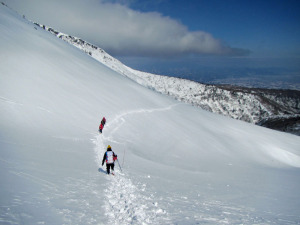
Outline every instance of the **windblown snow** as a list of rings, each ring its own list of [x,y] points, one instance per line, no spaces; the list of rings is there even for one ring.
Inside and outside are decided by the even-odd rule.
[[[0,224],[7,224],[205,224],[300,224],[300,137],[271,130],[211,113],[173,99],[142,86],[95,60],[74,47],[34,25],[1,4],[0,9],[0,160]],[[119,157],[115,167],[116,176],[107,175],[100,162],[109,144]],[[107,119],[102,135],[97,129],[103,116]]]

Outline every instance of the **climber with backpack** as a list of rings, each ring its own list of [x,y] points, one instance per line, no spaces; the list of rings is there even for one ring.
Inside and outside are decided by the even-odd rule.
[[[106,122],[106,118],[104,116],[101,122],[102,125],[103,123],[103,127],[104,126]]]
[[[99,131],[101,134],[104,127],[102,123],[99,125]]]
[[[107,174],[110,174],[110,168],[112,171],[113,176],[114,174],[114,163],[116,159],[117,161],[117,156],[112,150],[110,145],[108,145],[107,150],[104,154],[102,162],[102,166],[103,166],[105,161],[106,163]]]
[[[102,133],[102,131],[106,122],[106,118],[104,116],[103,119],[102,119],[100,124],[99,127],[99,132]]]

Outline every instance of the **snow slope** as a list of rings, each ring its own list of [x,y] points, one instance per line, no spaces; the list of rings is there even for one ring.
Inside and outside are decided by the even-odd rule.
[[[293,119],[300,116],[300,91],[284,90],[260,89],[236,87],[228,85],[218,85],[220,86],[202,84],[197,82],[179,78],[152,74],[135,70],[123,64],[100,48],[89,43],[79,38],[59,32],[49,27],[35,23],[38,26],[48,31],[59,38],[73,45],[88,54],[95,59],[117,72],[129,78],[146,87],[157,91],[164,94],[169,95],[180,101],[192,104],[206,110],[233,118],[252,123],[259,124],[270,119],[278,118],[283,122],[277,123],[276,130],[289,130],[293,133],[299,133],[297,127],[299,121],[292,124],[291,129],[286,129],[283,121]],[[282,124],[280,129],[279,129],[278,124]]]
[[[173,99],[146,88],[112,70],[75,48],[35,26],[4,6],[0,5],[0,164],[0,224],[7,224],[204,224],[297,224],[300,220],[300,138],[296,136],[274,131],[211,113]],[[118,155],[123,172],[116,166],[116,177],[105,175],[105,168],[101,166],[102,158],[108,143]],[[103,115],[107,117],[107,122],[102,135],[96,131]]]

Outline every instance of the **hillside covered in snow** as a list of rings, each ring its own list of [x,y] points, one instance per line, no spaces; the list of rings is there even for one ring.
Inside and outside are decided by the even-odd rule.
[[[133,81],[119,71],[114,70],[94,59],[73,46],[59,39],[0,4],[0,189],[0,224],[192,224],[297,224],[300,220],[300,137],[280,132],[209,112],[157,92]],[[112,146],[122,169],[116,164],[116,176],[107,175],[101,161],[108,145]],[[101,135],[97,130],[103,115],[108,119]],[[148,81],[132,72],[133,77],[141,83]]]
[[[180,101],[192,104],[208,111],[216,113],[236,119],[295,134],[300,135],[300,91],[293,90],[245,88],[226,85],[208,85],[188,80],[178,78],[152,74],[135,70],[123,64],[119,61],[108,54],[102,49],[83,40],[57,31],[49,27],[35,23],[38,26],[48,31],[67,42],[82,50],[100,62],[117,72],[131,79],[144,86],[164,94],[171,96]]]

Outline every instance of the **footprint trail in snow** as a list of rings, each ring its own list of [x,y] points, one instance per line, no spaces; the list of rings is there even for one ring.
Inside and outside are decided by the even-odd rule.
[[[153,200],[153,196],[146,195],[145,191],[146,189],[146,185],[139,184],[137,185],[133,184],[133,183],[129,177],[119,171],[115,165],[115,176],[109,175],[105,175],[108,182],[107,188],[104,191],[105,197],[104,206],[106,214],[108,218],[109,224],[157,224],[159,220],[166,216],[166,212],[162,209],[159,208],[157,203]],[[97,163],[101,165],[103,156],[105,149],[102,136],[99,135],[96,140],[96,149],[95,149],[97,158],[96,159]]]
[[[107,176],[108,183],[107,187],[104,191],[105,197],[105,203],[104,208],[110,224],[158,224],[162,221],[168,221],[168,216],[167,212],[159,207],[157,202],[155,202],[155,196],[146,192],[146,184],[134,184],[128,175],[121,173],[116,164],[115,168],[116,176]],[[114,131],[118,130],[125,122],[124,116],[141,113],[150,113],[158,111],[163,111],[170,110],[173,106],[156,109],[144,109],[127,112],[116,116],[114,120],[112,120],[106,128],[113,126],[114,128],[110,135],[113,135]],[[96,163],[101,166],[103,156],[106,150],[106,146],[103,142],[107,140],[113,141],[113,137],[105,137],[102,135],[97,135],[95,142]]]

